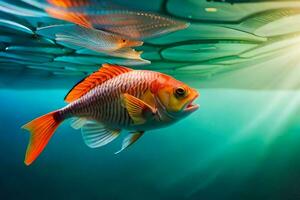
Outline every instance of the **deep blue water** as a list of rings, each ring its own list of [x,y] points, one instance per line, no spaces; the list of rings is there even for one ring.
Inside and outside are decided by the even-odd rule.
[[[65,105],[63,99],[67,91],[63,90],[0,90],[1,107],[0,122],[1,127],[0,144],[1,148],[0,183],[0,199],[102,199],[106,200],[165,199],[179,200],[184,199],[203,199],[208,200],[229,199],[259,199],[263,200],[270,199],[300,199],[299,185],[300,181],[299,111],[292,102],[297,102],[300,97],[296,92],[261,92],[230,90],[201,90],[201,96],[197,102],[202,105],[196,113],[174,125],[163,129],[148,132],[135,144],[127,150],[118,155],[113,155],[121,146],[121,138],[104,147],[96,149],[90,149],[83,142],[80,131],[73,130],[67,121],[60,126],[45,150],[35,162],[29,167],[25,166],[23,162],[25,151],[29,137],[28,133],[20,128],[23,124],[36,117]]]

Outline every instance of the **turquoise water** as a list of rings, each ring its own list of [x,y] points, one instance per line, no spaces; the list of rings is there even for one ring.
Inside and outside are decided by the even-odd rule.
[[[29,137],[29,133],[19,128],[27,121],[64,105],[63,98],[68,90],[1,90],[0,94],[2,111],[0,116],[1,134],[1,199],[150,199],[274,199],[298,199],[300,194],[298,189],[299,181],[300,154],[299,139],[299,109],[292,108],[288,109],[292,102],[298,101],[300,97],[297,92],[259,92],[235,90],[201,90],[201,97],[196,101],[202,106],[196,113],[176,124],[167,128],[147,132],[139,141],[127,150],[118,155],[113,153],[120,148],[121,142],[120,138],[103,148],[91,149],[86,146],[81,137],[80,131],[73,130],[67,121],[59,128],[45,150],[32,166],[27,167],[23,164],[24,154]]]
[[[300,44],[300,2],[296,0],[155,0],[148,1],[122,0],[0,0],[0,200],[171,200],[300,200],[300,101],[299,84],[300,64],[299,60]],[[86,146],[79,130],[71,129],[69,120],[65,121],[58,129],[44,151],[32,165],[26,166],[23,162],[30,134],[20,127],[38,116],[65,106],[64,97],[72,86],[80,80],[98,69],[104,63],[123,65],[135,69],[146,69],[166,73],[198,89],[201,94],[196,103],[200,103],[200,108],[190,116],[172,126],[147,132],[139,141],[118,155],[113,154],[120,149],[124,134],[103,148],[92,149]],[[107,51],[100,30],[114,35],[108,44],[115,48],[123,39],[143,41],[143,46]],[[78,30],[78,26],[87,25],[80,22],[88,22],[89,28],[82,32]],[[56,15],[50,9],[67,12],[62,16]],[[67,8],[57,2],[69,1]],[[77,2],[69,9],[71,2]]]

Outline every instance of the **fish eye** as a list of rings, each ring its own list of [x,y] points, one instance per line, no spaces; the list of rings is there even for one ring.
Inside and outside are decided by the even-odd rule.
[[[177,89],[176,87],[175,94],[177,97],[184,97],[186,94],[186,90],[184,88],[180,87],[178,87]]]
[[[124,43],[127,41],[124,39],[121,41]]]

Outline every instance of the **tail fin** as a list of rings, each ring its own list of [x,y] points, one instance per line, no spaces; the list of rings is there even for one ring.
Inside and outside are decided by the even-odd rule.
[[[52,112],[37,118],[26,124],[21,128],[28,130],[31,134],[29,143],[27,149],[24,164],[29,165],[36,159],[46,146],[52,136],[59,125],[62,121],[60,118],[58,111],[53,111],[55,112]]]
[[[67,21],[72,22],[78,25],[82,26],[86,28],[92,28],[92,25],[88,18],[84,13],[76,12],[69,11],[57,8],[51,7],[49,7],[45,9],[48,14],[55,18]]]

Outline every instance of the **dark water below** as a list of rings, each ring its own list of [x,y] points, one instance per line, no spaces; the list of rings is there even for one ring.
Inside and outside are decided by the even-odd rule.
[[[32,166],[27,167],[23,164],[24,154],[28,140],[29,134],[19,128],[26,122],[34,118],[64,105],[63,98],[67,90],[0,90],[1,105],[0,124],[1,128],[0,141],[1,150],[0,181],[0,199],[73,199],[136,200],[170,199],[174,200],[191,199],[217,200],[221,199],[232,200],[238,199],[249,200],[258,199],[265,200],[300,199],[299,185],[300,181],[299,111],[296,105],[300,97],[296,92],[254,92],[235,90],[201,90],[201,97],[198,101],[202,106],[197,112],[180,122],[170,127],[154,131],[150,131],[132,147],[118,155],[113,153],[120,148],[121,138],[102,148],[90,149],[84,144],[79,131],[73,130],[66,121],[57,131],[45,150]]]

